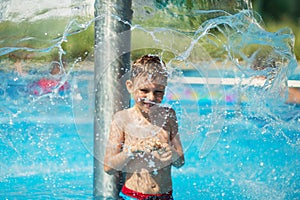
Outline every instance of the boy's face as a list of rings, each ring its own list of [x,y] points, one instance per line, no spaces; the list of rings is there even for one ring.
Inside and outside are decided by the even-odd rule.
[[[151,80],[145,77],[138,77],[140,78],[136,78],[133,82],[129,80],[127,84],[128,91],[132,94],[136,105],[139,109],[141,111],[147,113],[149,113],[151,107],[162,102],[164,96],[166,84],[166,81],[161,81],[161,79],[157,79]]]

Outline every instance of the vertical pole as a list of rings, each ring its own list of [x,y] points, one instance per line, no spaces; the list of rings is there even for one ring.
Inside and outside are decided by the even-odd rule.
[[[132,15],[131,4],[131,0],[95,0],[95,15],[96,19],[95,24],[95,75],[94,79],[95,95],[94,139],[94,199],[118,199],[118,194],[120,189],[122,178],[122,174],[110,175],[106,174],[103,169],[103,164],[104,156],[109,130],[110,123],[113,115],[116,111],[129,107],[130,96],[125,87],[125,79],[121,77],[130,70],[130,51],[131,35],[130,26],[123,21],[131,22]]]

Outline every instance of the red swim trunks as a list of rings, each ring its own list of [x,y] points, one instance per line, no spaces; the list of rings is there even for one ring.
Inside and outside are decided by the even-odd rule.
[[[124,195],[130,197],[131,197],[138,200],[173,200],[172,193],[172,191],[168,192],[169,193],[157,194],[145,194],[138,192],[135,191],[128,188],[124,185],[121,191],[121,195],[120,196]],[[126,198],[127,197],[123,198],[126,199]]]

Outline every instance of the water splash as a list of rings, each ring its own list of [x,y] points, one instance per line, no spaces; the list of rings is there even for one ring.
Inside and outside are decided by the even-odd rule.
[[[144,49],[167,59],[167,63],[170,73],[170,84],[167,89],[167,97],[164,102],[174,108],[177,112],[180,125],[180,133],[189,159],[195,165],[190,168],[183,169],[185,175],[190,173],[189,169],[199,175],[199,168],[206,176],[206,170],[201,164],[216,173],[211,177],[226,175],[224,179],[229,178],[230,186],[234,185],[234,179],[240,187],[253,193],[247,197],[262,197],[254,191],[261,186],[270,191],[275,191],[259,181],[260,175],[269,181],[273,179],[272,168],[274,164],[266,162],[268,156],[265,152],[271,151],[274,161],[278,155],[285,155],[284,151],[299,152],[299,116],[297,108],[284,104],[284,92],[286,88],[286,81],[297,65],[293,52],[294,37],[290,29],[285,28],[273,33],[267,32],[261,25],[262,21],[258,15],[249,10],[243,10],[235,14],[220,10],[205,11],[201,10],[193,10],[192,15],[217,14],[217,17],[210,19],[199,25],[195,31],[187,32],[173,28],[150,27],[137,23],[130,23],[114,16],[118,20],[130,25],[134,40],[131,51],[135,53]],[[72,104],[68,96],[59,96],[56,88],[53,92],[39,97],[27,96],[25,90],[20,90],[12,104],[6,104],[0,108],[3,115],[9,119],[8,125],[15,123],[19,120],[47,122],[47,115],[43,118],[27,117],[26,111],[36,114],[49,112],[49,108],[54,113],[54,106],[63,101],[67,107],[73,106],[73,112],[77,127],[78,134],[87,151],[92,152],[92,142],[86,131],[92,120],[93,112],[93,74],[73,76],[72,72],[76,72],[76,64],[85,59],[76,58],[71,61],[70,68],[62,74],[61,84],[74,78],[72,86],[75,90],[72,94]],[[25,36],[12,42],[13,46],[1,46],[1,56],[19,50],[29,52],[50,53],[53,49],[59,56],[59,63],[63,66],[63,56],[69,53],[64,48],[63,44],[68,42],[70,36],[79,34],[92,26],[95,21],[101,20],[103,16],[85,21],[70,20],[59,34],[50,39],[42,39],[37,37]],[[35,157],[36,161],[42,160],[42,156],[49,157],[45,162],[50,164],[54,160],[55,171],[59,171],[61,161],[65,171],[69,168],[62,154],[55,155],[53,151],[54,141],[59,138],[59,134],[53,134],[50,142],[46,133],[38,136],[49,143],[44,144],[40,141],[33,141],[31,132],[40,131],[22,127],[19,133],[11,135],[19,141],[8,138],[9,132],[1,135],[1,139],[13,153],[18,155],[25,166],[32,158],[28,158],[16,150],[25,140],[32,143],[37,142],[40,148],[44,147],[39,156]],[[181,69],[187,69],[194,72],[194,76],[206,80],[211,76],[219,79],[232,78],[239,80],[229,88],[221,84],[208,84],[200,88],[189,82],[187,72]],[[294,169],[286,167],[293,175],[278,168],[278,176],[283,175],[274,186],[279,188],[288,182],[293,188],[297,188],[297,184],[288,181],[297,179],[298,174]],[[265,76],[267,80],[263,86],[257,86],[240,84],[246,78],[252,78],[257,76]],[[261,57],[267,65],[275,61],[276,67],[269,67],[259,70],[253,70],[253,64]],[[43,48],[33,47],[27,47],[22,44],[27,41],[45,41]],[[226,95],[232,92],[237,96],[233,106],[226,103]],[[0,85],[3,92],[2,100],[11,102],[6,93],[7,82]],[[56,123],[62,121],[72,123],[70,118],[64,116],[52,120]],[[282,141],[281,150],[271,146],[276,140]],[[229,165],[219,167],[221,163],[228,163],[228,159],[240,167]],[[84,88],[80,88],[75,81],[85,80]],[[251,161],[254,151],[261,155]],[[27,175],[35,170],[37,165],[33,163],[33,169],[28,171]],[[21,166],[16,166],[15,171],[24,170]],[[237,177],[246,168],[243,178]],[[18,136],[23,131],[27,132],[24,137]],[[287,114],[292,115],[290,119],[283,119]],[[14,170],[12,169],[5,177],[11,176]],[[26,108],[19,108],[27,103],[31,103]],[[38,77],[33,74],[27,81]],[[155,14],[151,13],[147,18],[151,18]],[[243,154],[251,156],[244,159]],[[292,156],[288,155],[288,159],[292,160]],[[284,192],[277,195],[284,196]],[[246,165],[256,169],[247,168]],[[286,191],[286,187],[281,187]]]
[[[262,20],[257,14],[250,10],[243,10],[235,14],[231,14],[225,11],[219,10],[195,10],[191,13],[195,16],[199,15],[216,14],[218,17],[210,19],[201,24],[195,32],[187,34],[181,31],[169,28],[148,28],[138,24],[131,24],[116,16],[112,16],[117,20],[131,26],[131,30],[133,35],[137,34],[141,37],[145,37],[149,40],[151,44],[144,44],[139,46],[133,43],[132,52],[142,49],[159,49],[163,58],[168,51],[173,55],[169,58],[168,65],[171,71],[178,71],[178,67],[187,66],[197,71],[201,76],[206,77],[210,67],[216,69],[218,78],[223,78],[229,75],[223,73],[225,69],[224,65],[230,65],[233,77],[241,80],[246,77],[265,76],[267,80],[260,93],[260,101],[259,112],[255,110],[250,110],[251,117],[264,116],[264,118],[279,118],[274,116],[274,110],[270,110],[266,105],[273,101],[270,98],[279,97],[284,101],[284,92],[278,92],[286,89],[287,83],[288,75],[292,73],[297,65],[293,50],[294,37],[290,29],[285,28],[275,33],[266,32],[261,25]],[[37,52],[48,53],[56,48],[59,55],[59,64],[64,66],[62,56],[67,53],[63,47],[63,43],[67,42],[69,37],[80,33],[86,30],[96,21],[102,19],[102,15],[83,24],[76,20],[71,20],[66,26],[61,36],[51,40],[51,45],[42,49],[25,47],[2,47],[0,50],[2,56],[20,49],[27,52]],[[215,100],[211,92],[217,89],[207,84],[207,91],[213,100],[210,126],[207,127],[207,132],[205,141],[201,146],[202,157],[208,154],[219,140],[226,115],[223,110],[218,111],[220,105],[224,105],[224,97]],[[60,83],[57,87],[53,89],[53,93],[48,94],[33,99],[32,105],[41,98],[52,95],[58,92],[58,88],[64,84],[69,78],[74,66],[81,61],[78,57],[71,65],[68,72],[64,72]],[[273,60],[276,64],[276,68],[262,70],[253,70],[253,66],[257,59],[262,57],[266,60]],[[178,88],[178,84],[168,88],[170,92],[177,93],[177,100],[182,101],[185,97],[174,87]],[[192,125],[193,134],[202,126],[197,117]],[[20,42],[31,40],[35,40],[36,38],[28,36],[25,38],[20,38]],[[241,86],[241,92],[247,95],[253,94],[246,89]],[[179,39],[185,40],[184,44],[178,45],[176,41]],[[220,93],[226,93],[223,87],[219,86]],[[165,36],[169,34],[171,40],[166,40]],[[170,79],[178,80],[178,74]],[[186,80],[183,87],[189,84]],[[199,110],[199,105],[193,105]],[[257,106],[248,106],[251,108],[257,108]],[[189,118],[188,115],[180,118]],[[173,101],[176,99],[170,99],[167,101]],[[211,53],[210,49],[216,50]],[[193,90],[193,86],[188,86]],[[181,109],[188,110],[186,107]],[[248,103],[251,104],[251,98]]]

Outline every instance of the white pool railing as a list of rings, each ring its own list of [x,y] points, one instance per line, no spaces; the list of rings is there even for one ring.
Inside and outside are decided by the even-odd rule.
[[[182,78],[177,78],[170,81],[173,82],[177,82],[189,84],[199,84],[218,85],[229,85],[227,86],[234,85],[245,85],[258,86],[262,86],[264,85],[266,80],[265,79],[257,78],[212,78],[194,77],[186,77]],[[288,86],[291,87],[300,87],[300,80],[288,80]]]

